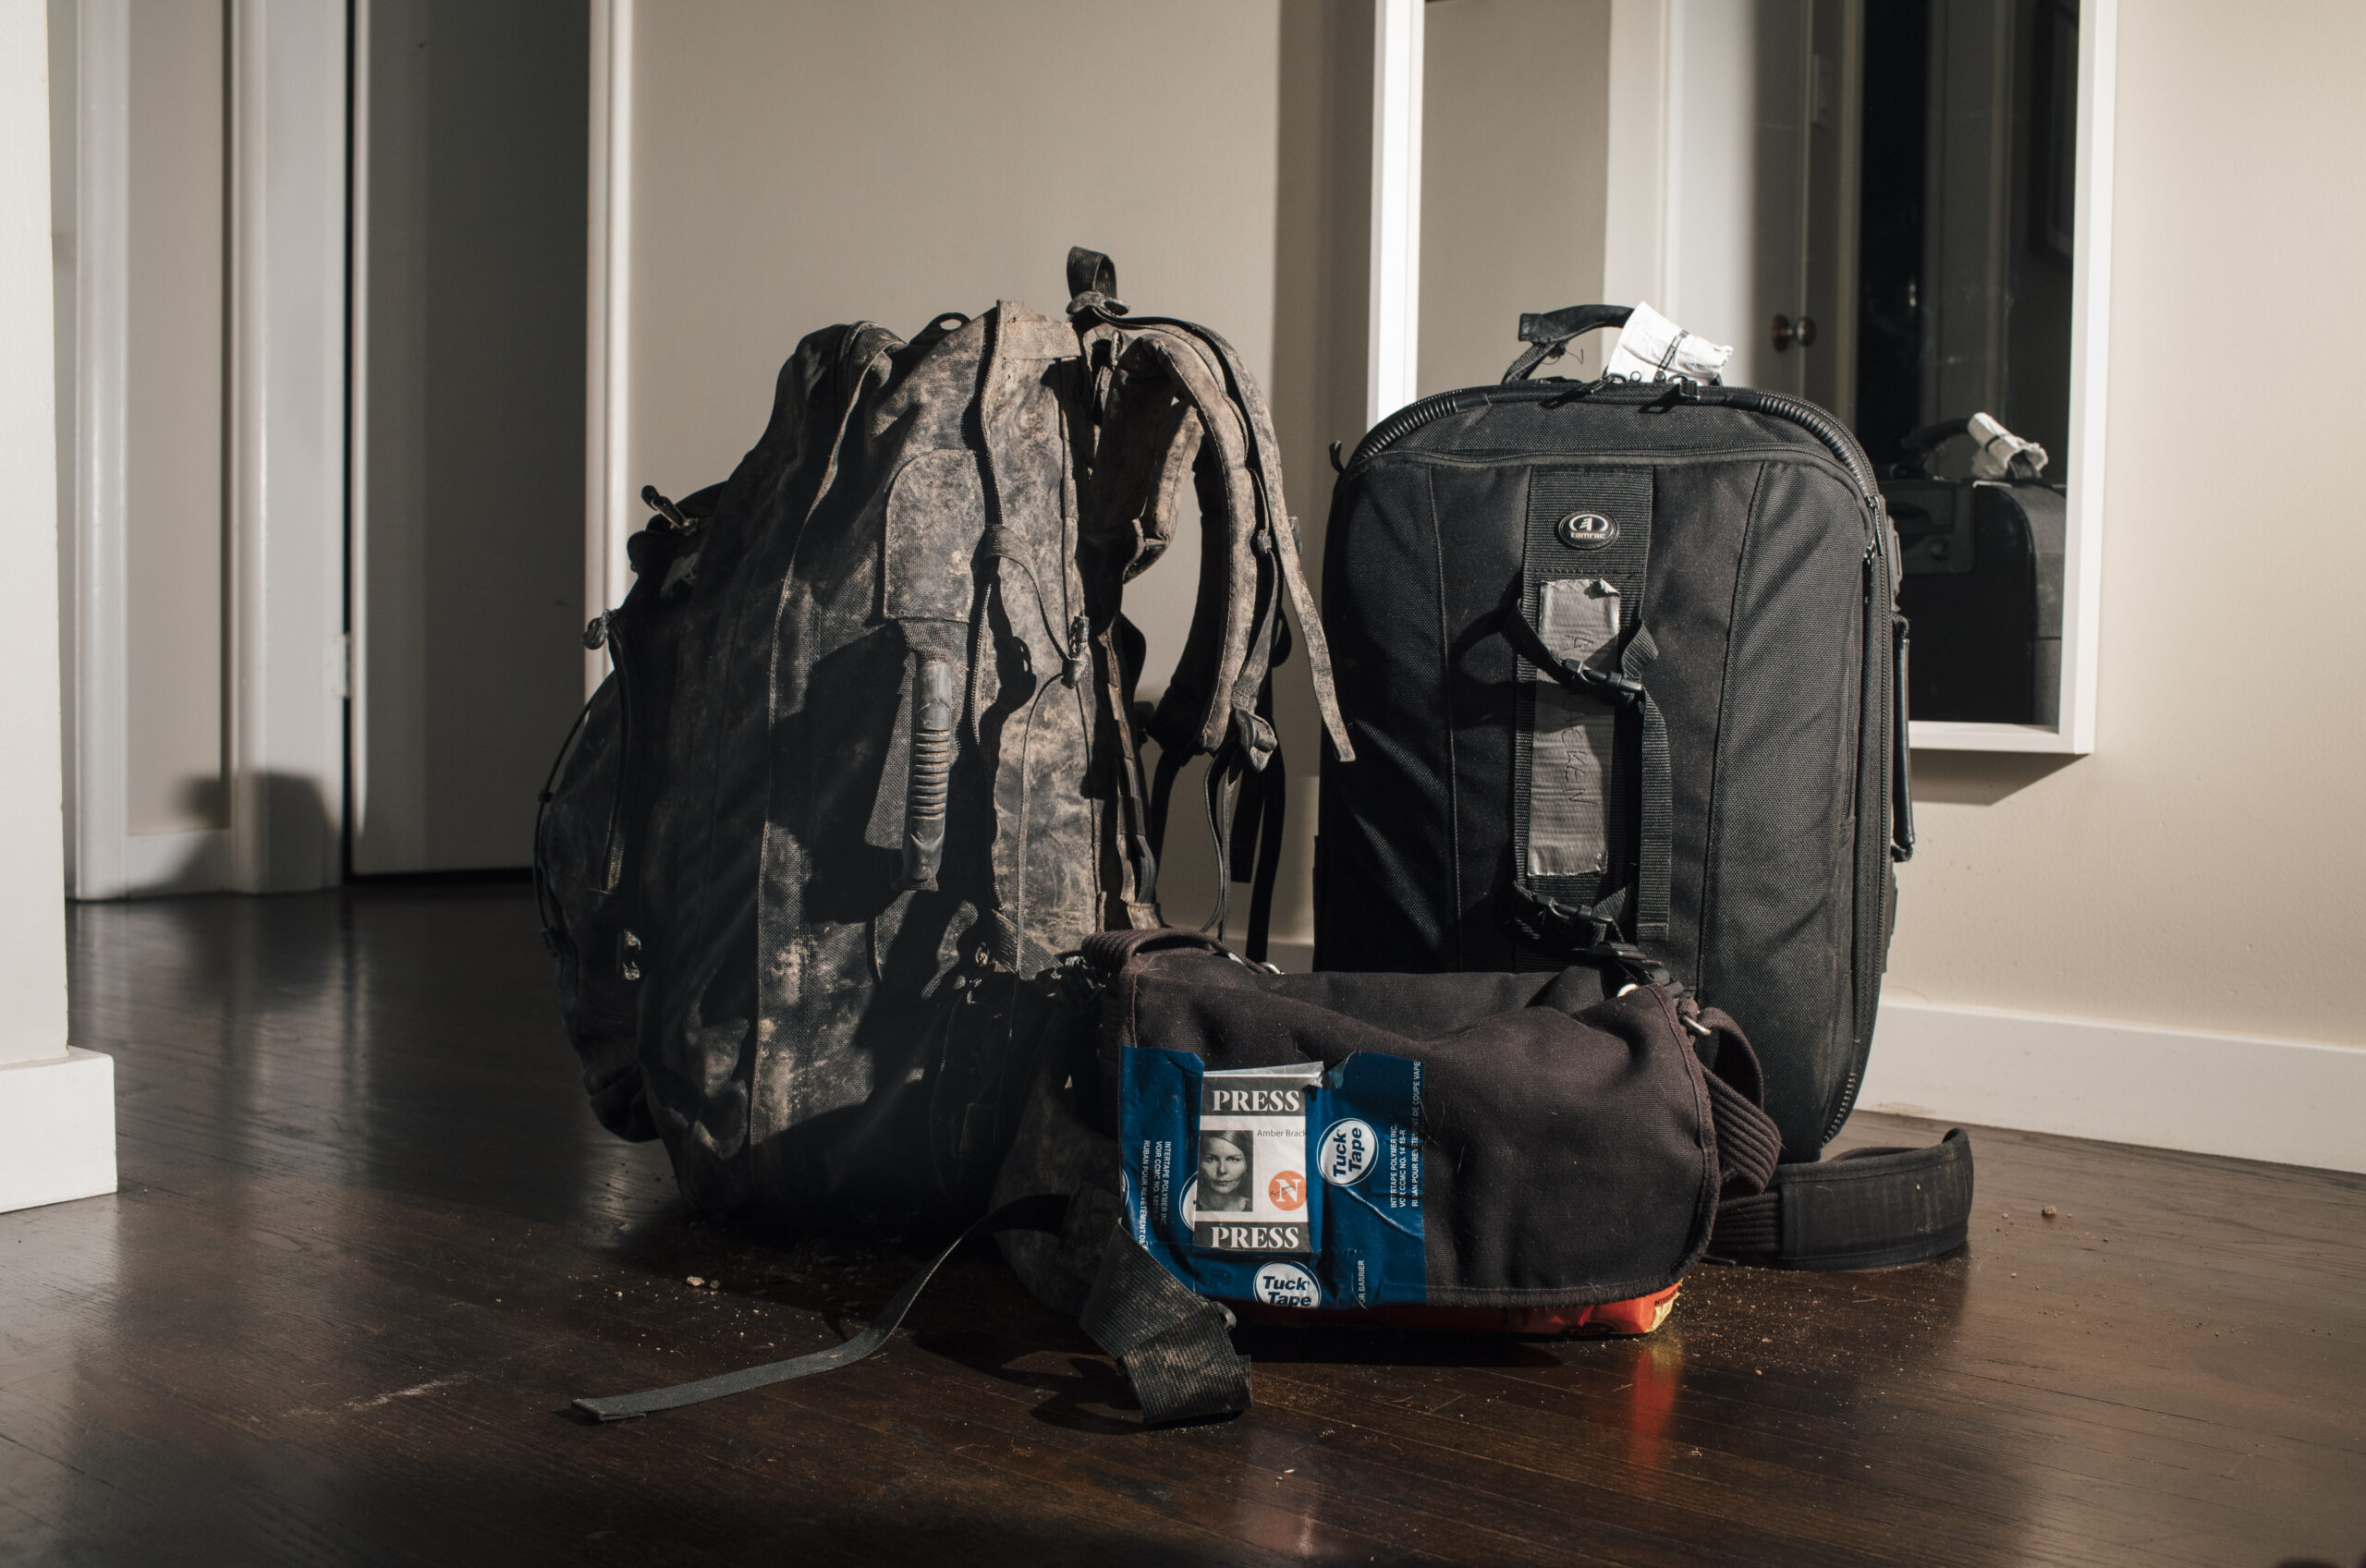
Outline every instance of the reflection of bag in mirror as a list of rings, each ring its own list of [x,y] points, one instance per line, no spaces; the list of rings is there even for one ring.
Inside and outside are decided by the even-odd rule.
[[[2066,522],[2063,486],[2044,481],[2045,450],[2013,436],[1993,419],[1983,414],[1923,427],[1905,438],[1905,457],[1879,481],[1899,541],[1903,578],[1897,601],[1911,627],[1912,655],[1908,674],[1910,711],[1916,719],[2055,725],[2058,721]],[[1957,435],[1974,440],[1973,478],[1933,478],[1931,459]]]

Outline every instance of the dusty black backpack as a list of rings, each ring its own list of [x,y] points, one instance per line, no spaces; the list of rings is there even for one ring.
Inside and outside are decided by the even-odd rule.
[[[1193,498],[1206,533],[1196,615],[1176,675],[1146,725],[1170,757],[1210,753],[1219,795],[1275,765],[1267,687],[1285,610],[1297,618],[1320,702],[1343,747],[1262,395],[1223,338],[1187,322],[1128,315],[1105,256],[1072,251],[1066,320],[1005,301],[977,318],[947,313],[909,341],[865,322],[807,337],[780,371],[770,425],[728,480],[675,504],[647,491],[656,516],[629,543],[635,587],[586,634],[615,663],[555,768],[535,838],[538,890],[566,1020],[595,1111],[619,1135],[665,1139],[686,1197],[702,1209],[760,1208],[808,1223],[888,1224],[978,1211],[1030,1091],[1041,993],[1021,983],[1100,929],[1159,925],[1150,812],[1132,700],[1141,641],[1119,617],[1122,585],[1157,558]]]
[[[1903,1263],[1961,1244],[1970,1192],[1970,1145],[1957,1136],[1914,1161],[1812,1162],[1852,1109],[1872,1040],[1896,892],[1892,863],[1911,854],[1896,546],[1871,464],[1840,421],[1804,401],[1740,386],[1530,378],[1572,335],[1625,321],[1624,310],[1592,305],[1520,321],[1526,351],[1499,383],[1435,395],[1390,416],[1363,438],[1337,480],[1326,542],[1323,619],[1354,750],[1324,758],[1317,862],[1315,966],[1356,970],[1556,970],[1587,952],[1629,948],[1749,1029],[1787,1162],[1765,1198],[1720,1220],[1718,1251],[1824,1267]]]

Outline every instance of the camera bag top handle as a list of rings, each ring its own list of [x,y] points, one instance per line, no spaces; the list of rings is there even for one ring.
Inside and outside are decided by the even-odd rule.
[[[1631,315],[1630,308],[1600,304],[1575,306],[1546,313],[1522,313],[1519,318],[1518,339],[1532,346],[1513,361],[1501,379],[1506,384],[1526,379],[1543,363],[1561,358],[1571,339],[1594,330],[1623,326]]]
[[[1970,432],[1970,417],[1962,417],[1922,425],[1909,432],[1900,442],[1900,449],[1904,456],[1897,471],[1902,475],[1909,472],[1915,477],[1928,477],[1928,460],[1947,442]]]
[[[2007,456],[2001,460],[2014,481],[2041,479],[2048,459],[2043,448],[2020,443],[1990,417],[1984,414],[1945,419],[1921,426],[1909,432],[1900,442],[1902,458],[1887,471],[1888,477],[1902,479],[1932,479],[1931,459],[1949,442],[1958,437],[1970,437],[1978,446],[1983,440],[1983,432],[1975,429],[1975,419],[1988,425],[1986,439],[2008,445]],[[2017,445],[2026,448],[2018,454],[2012,449]]]

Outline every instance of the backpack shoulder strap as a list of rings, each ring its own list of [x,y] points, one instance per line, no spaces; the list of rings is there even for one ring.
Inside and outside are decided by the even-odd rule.
[[[1153,727],[1169,751],[1215,752],[1233,742],[1257,769],[1274,748],[1271,728],[1255,714],[1257,696],[1271,668],[1278,614],[1285,600],[1297,619],[1323,723],[1344,760],[1354,755],[1337,705],[1325,641],[1300,562],[1299,535],[1286,505],[1277,445],[1263,395],[1230,345],[1210,329],[1172,318],[1131,316],[1114,298],[1115,269],[1104,255],[1079,249],[1069,254],[1070,314],[1095,368],[1101,421],[1085,530],[1112,556],[1105,567],[1120,583],[1148,566],[1174,536],[1187,474],[1199,499],[1204,534],[1200,595],[1184,650]]]

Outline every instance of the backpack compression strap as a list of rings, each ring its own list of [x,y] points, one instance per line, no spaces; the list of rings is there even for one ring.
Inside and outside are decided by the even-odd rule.
[[[1640,735],[1640,769],[1632,923],[1636,941],[1663,942],[1668,936],[1673,833],[1673,802],[1669,747],[1663,715],[1641,679],[1658,652],[1646,626],[1634,626],[1616,673],[1564,659],[1549,648],[1521,605],[1507,605],[1502,619],[1503,635],[1518,652],[1548,677],[1573,691],[1630,705],[1637,711]]]
[[[1121,1222],[1102,1243],[1100,1266],[1079,1320],[1087,1332],[1126,1368],[1149,1425],[1238,1413],[1250,1404],[1249,1362],[1232,1348],[1228,1335],[1234,1320],[1228,1309],[1189,1290],[1143,1249]],[[839,1346],[640,1393],[576,1399],[572,1407],[604,1424],[675,1409],[850,1366],[883,1349],[939,1269],[960,1246],[982,1234],[1012,1230],[1062,1231],[1073,1212],[1084,1212],[1064,1193],[1019,1197],[980,1217],[913,1275],[863,1329]]]
[[[1709,1254],[1721,1261],[1769,1263],[1781,1267],[1816,1270],[1880,1269],[1929,1260],[1965,1245],[1973,1190],[1973,1160],[1967,1134],[1957,1127],[1933,1147],[1862,1149],[1820,1162],[1778,1165],[1764,1193],[1721,1202]]]
[[[1234,1349],[1228,1333],[1236,1319],[1228,1308],[1189,1289],[1143,1248],[1122,1220],[1108,1235],[1097,1277],[1079,1319],[1080,1326],[1126,1368],[1148,1425],[1237,1414],[1250,1404],[1250,1362]]]
[[[820,1352],[739,1369],[687,1383],[623,1395],[578,1398],[572,1407],[606,1423],[682,1407],[848,1366],[868,1357],[884,1346],[936,1271],[960,1246],[979,1235],[1007,1230],[1059,1231],[1069,1203],[1065,1196],[1042,1196],[1017,1199],[977,1219],[905,1283],[882,1310],[860,1331],[840,1344]]]

